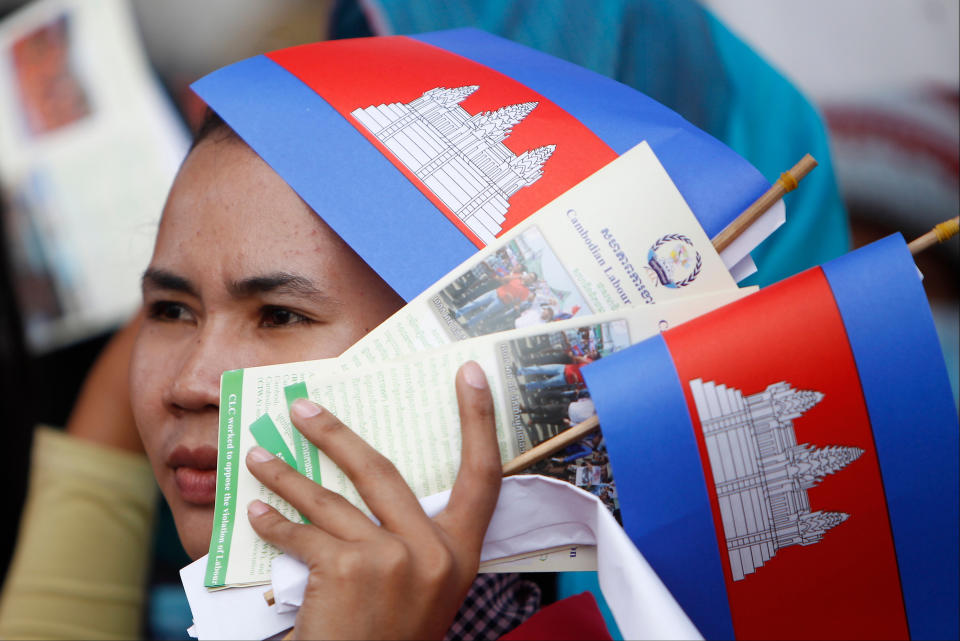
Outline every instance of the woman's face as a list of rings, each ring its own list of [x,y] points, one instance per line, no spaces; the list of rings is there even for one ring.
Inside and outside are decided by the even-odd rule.
[[[136,343],[131,365],[131,395],[136,423],[160,487],[170,505],[183,546],[193,559],[206,553],[211,533],[215,493],[220,373],[227,369],[336,356],[402,306],[403,300],[358,257],[250,148],[235,138],[204,141],[188,156],[176,179],[166,203],[152,260],[143,278],[143,299],[147,316]]]

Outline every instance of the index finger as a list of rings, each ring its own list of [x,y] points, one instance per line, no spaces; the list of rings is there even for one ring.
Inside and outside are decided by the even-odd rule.
[[[434,520],[458,544],[465,545],[471,553],[479,554],[485,533],[498,499],[501,480],[501,457],[497,438],[493,400],[485,374],[476,362],[470,361],[462,366],[458,372],[456,382],[462,437],[460,467],[447,506]]]
[[[368,508],[387,529],[393,532],[401,532],[429,522],[415,495],[392,462],[344,424],[334,415],[307,399],[297,399],[291,406],[291,418],[294,424],[306,438],[321,450],[340,468],[353,484]]]

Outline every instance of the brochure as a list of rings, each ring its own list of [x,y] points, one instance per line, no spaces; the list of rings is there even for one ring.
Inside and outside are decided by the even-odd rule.
[[[189,133],[152,72],[143,53],[129,1],[43,0],[29,3],[4,3],[4,9],[24,5],[0,21],[0,187],[4,197],[2,223],[13,286],[22,316],[27,346],[35,354],[45,353],[120,326],[136,311],[141,301],[140,276],[149,261],[164,200],[191,141]]]
[[[411,357],[346,371],[339,358],[226,371],[221,381],[221,418],[218,469],[217,507],[205,581],[210,588],[270,581],[270,562],[279,552],[256,536],[246,518],[246,504],[257,498],[271,505],[292,520],[301,518],[295,509],[254,479],[243,463],[246,451],[255,444],[265,447],[321,485],[339,493],[366,512],[357,491],[337,466],[292,428],[287,406],[297,397],[307,396],[325,407],[392,461],[419,498],[451,488],[459,465],[460,439],[456,396],[453,383],[456,370],[467,360],[476,360],[486,372],[493,394],[501,456],[504,462],[595,413],[590,393],[582,384],[581,368],[639,341],[746,295],[751,289],[737,289],[659,305],[636,307],[463,341]],[[597,495],[616,514],[616,493],[609,481],[609,466],[598,436],[596,446],[588,455],[564,460],[572,454],[562,454],[545,462],[553,476],[571,481]]]
[[[734,281],[693,214],[648,145],[642,142],[517,225],[432,286],[344,353],[345,367],[355,367],[394,359],[472,337],[580,316],[606,312],[632,305],[646,305],[709,292],[737,289]]]

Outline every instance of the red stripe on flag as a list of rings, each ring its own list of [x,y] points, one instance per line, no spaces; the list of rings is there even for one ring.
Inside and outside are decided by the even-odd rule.
[[[841,317],[822,269],[814,268],[738,302],[664,333],[685,392],[708,483],[735,632],[739,639],[784,638],[909,638],[896,559],[878,460],[858,374]],[[786,545],[735,582],[715,477],[746,477],[739,470],[747,466],[732,453],[745,439],[735,426],[743,421],[726,410],[699,412],[690,383],[695,378],[741,392],[750,407],[756,432],[762,433],[775,404],[767,400],[776,397],[787,418],[798,445],[807,443],[816,448],[839,446],[860,449],[864,452],[805,492],[811,512],[847,513],[850,517],[825,531],[818,543]],[[741,523],[768,518],[757,510],[744,485],[724,485],[727,522],[735,512]],[[781,470],[772,464],[756,476],[774,497]],[[823,395],[783,392],[760,397],[770,385],[780,383]],[[717,470],[711,465],[710,450],[731,452]],[[702,423],[709,420],[714,417],[709,450]],[[745,538],[736,541],[744,549],[755,550]],[[803,503],[801,492],[792,492],[793,501]],[[772,447],[768,441],[757,440],[757,447]]]
[[[366,137],[464,233],[479,247],[485,246],[463,223],[450,207],[383,144],[350,114],[356,109],[411,102],[435,87],[452,88],[475,85],[479,88],[459,104],[469,115],[529,102],[539,103],[501,143],[515,155],[547,145],[557,145],[544,164],[542,177],[511,195],[501,233],[509,229],[540,208],[617,157],[612,149],[578,120],[549,100],[507,76],[457,54],[402,36],[381,38],[333,41],[290,48],[267,55],[313,89]],[[363,177],[358,177],[358,184],[363,184]]]

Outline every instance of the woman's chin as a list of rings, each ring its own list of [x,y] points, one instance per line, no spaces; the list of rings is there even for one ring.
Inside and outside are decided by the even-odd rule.
[[[191,559],[195,560],[208,553],[213,523],[213,504],[201,506],[183,501],[178,501],[179,505],[171,506],[177,530],[182,546]]]

